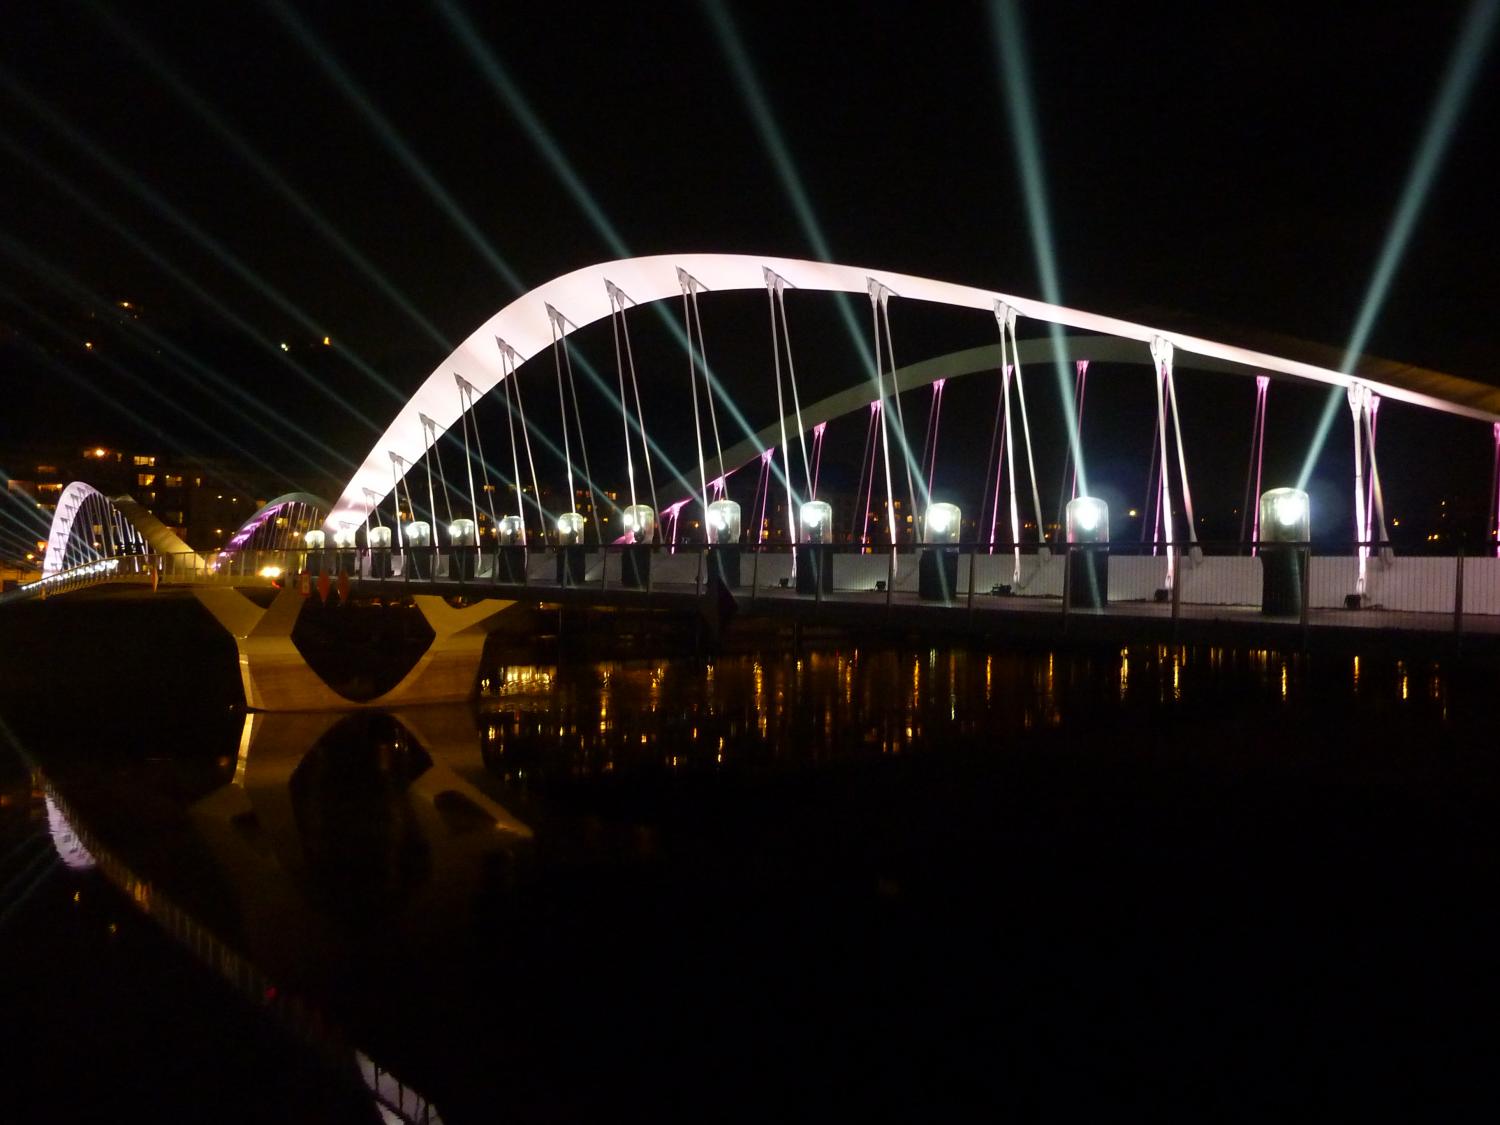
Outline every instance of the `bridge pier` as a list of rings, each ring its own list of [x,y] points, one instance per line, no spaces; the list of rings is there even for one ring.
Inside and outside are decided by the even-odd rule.
[[[195,597],[235,639],[246,706],[255,711],[334,711],[370,707],[385,708],[417,704],[464,701],[472,696],[485,641],[496,617],[516,602],[490,598],[457,610],[439,596],[415,595],[412,600],[435,634],[429,646],[395,687],[373,699],[357,702],[337,692],[312,669],[292,639],[292,631],[307,599],[290,585],[279,592],[269,608],[261,608],[234,588],[194,588]]]

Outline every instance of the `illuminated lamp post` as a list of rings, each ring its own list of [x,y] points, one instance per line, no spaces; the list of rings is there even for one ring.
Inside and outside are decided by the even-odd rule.
[[[1310,563],[1310,504],[1307,492],[1294,488],[1277,488],[1266,491],[1259,499],[1261,545],[1259,553],[1262,572],[1262,613],[1266,615],[1300,615],[1303,609],[1305,568]]]
[[[416,578],[425,579],[433,576],[435,554],[432,529],[429,523],[422,521],[412,521],[405,528],[404,573]]]
[[[562,586],[580,586],[584,582],[586,570],[586,554],[583,542],[585,523],[584,517],[576,512],[567,512],[559,516],[556,524],[558,539],[556,574],[558,584]]]
[[[925,545],[919,556],[919,596],[922,600],[937,601],[950,601],[957,584],[958,551],[957,546],[961,528],[961,510],[950,502],[929,504],[924,522],[923,539]]]
[[[734,588],[739,586],[741,581],[740,564],[741,506],[735,501],[723,499],[710,503],[707,510],[706,538],[709,545],[708,557],[710,579],[716,579],[726,587]]]
[[[826,501],[813,500],[802,504],[800,516],[801,541],[795,546],[797,579],[796,588],[799,594],[831,592],[833,584],[833,556],[831,548],[833,534],[831,506]]]
[[[507,515],[498,521],[498,546],[496,566],[496,578],[499,582],[518,585],[524,584],[526,580],[526,550],[524,542],[524,523],[519,515]]]
[[[632,504],[623,509],[622,520],[628,542],[623,552],[621,573],[623,585],[634,588],[644,588],[649,585],[651,561],[656,529],[656,514],[650,506],[642,504]]]
[[[472,580],[477,572],[477,530],[475,522],[468,518],[457,518],[449,527],[450,546],[449,559],[449,576],[461,580]]]
[[[320,575],[326,572],[326,559],[325,550],[326,536],[322,530],[313,529],[306,532],[303,537],[303,543],[306,549],[301,566],[290,568],[295,572],[305,571]]]
[[[1069,548],[1067,585],[1065,595],[1069,608],[1101,608],[1108,603],[1109,517],[1107,503],[1095,497],[1081,496],[1069,502],[1066,508],[1066,535]]]
[[[370,573],[372,578],[385,578],[391,574],[392,533],[390,527],[376,526],[367,531],[367,544],[370,554]]]
[[[357,530],[353,528],[340,528],[334,532],[337,568],[339,573],[357,573]]]

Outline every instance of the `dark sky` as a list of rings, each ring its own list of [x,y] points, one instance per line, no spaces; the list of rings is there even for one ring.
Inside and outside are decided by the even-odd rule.
[[[436,9],[426,4],[309,4],[290,20],[273,5],[89,4],[17,5],[0,40],[0,263],[0,443],[134,441],[278,461],[294,479],[339,472],[326,450],[297,463],[253,424],[257,406],[192,386],[212,373],[291,421],[356,461],[400,405],[371,375],[407,393],[488,315],[517,295],[504,271],[528,286],[615,254]],[[1022,5],[1064,303],[1163,324],[1271,331],[1343,347],[1467,12],[1466,3],[1198,5],[1051,3]],[[979,3],[737,5],[731,12],[836,260],[1041,296],[987,7]],[[720,250],[816,257],[703,8],[696,4],[467,4],[462,9],[634,254]],[[1367,350],[1481,380],[1499,382],[1491,265],[1500,241],[1490,156],[1497,130],[1497,67],[1488,63],[1473,88]],[[1201,425],[1189,421],[1189,452],[1227,485],[1243,468],[1250,391],[1240,401],[1201,402]],[[764,378],[764,305],[723,304],[706,326],[729,379]],[[993,340],[993,326],[896,314],[900,360]],[[801,334],[829,391],[859,376],[838,320],[808,307]],[[386,120],[412,159],[404,162],[308,45],[308,35]],[[357,266],[245,157],[250,150],[366,261]],[[1289,393],[1288,463],[1322,396]],[[604,374],[613,375],[607,336],[582,336],[577,345]],[[132,301],[140,319],[110,326],[95,301]],[[238,150],[189,106],[185,89],[246,147]],[[1473,427],[1474,458],[1487,489],[1489,435]],[[1449,433],[1411,424],[1414,456]],[[976,417],[993,409],[991,389],[970,392]],[[663,404],[664,430],[682,423],[676,405]],[[423,176],[463,215],[445,213]],[[1149,428],[1119,447],[1149,446]],[[331,393],[313,393],[294,365]]]

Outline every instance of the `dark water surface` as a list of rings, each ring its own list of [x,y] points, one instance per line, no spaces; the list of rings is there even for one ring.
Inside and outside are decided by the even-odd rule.
[[[1386,658],[1302,657],[1208,648],[1016,653],[850,648],[662,662],[537,664],[518,652],[485,669],[478,706],[345,716],[246,716],[209,692],[125,708],[119,698],[7,699],[0,878],[11,1107],[68,1119],[133,1101],[164,1118],[207,1106],[205,1120],[375,1120],[354,1062],[356,1049],[405,1085],[393,1095],[451,1122],[625,1117],[1045,1118],[1248,1120],[1491,1111],[1500,925],[1496,674]]]

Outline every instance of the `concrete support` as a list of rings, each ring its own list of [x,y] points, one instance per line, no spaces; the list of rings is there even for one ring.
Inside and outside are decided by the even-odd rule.
[[[472,694],[485,640],[496,616],[516,603],[492,598],[458,610],[441,597],[418,595],[412,598],[436,636],[406,676],[389,692],[366,702],[351,701],[333,690],[309,666],[293,642],[291,634],[306,599],[290,585],[264,610],[233,588],[194,588],[194,595],[235,639],[246,705],[256,711],[326,711],[467,700]]]

